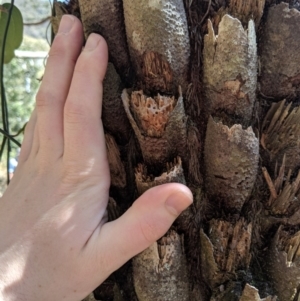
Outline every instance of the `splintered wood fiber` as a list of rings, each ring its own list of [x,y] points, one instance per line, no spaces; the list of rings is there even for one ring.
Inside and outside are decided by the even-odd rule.
[[[224,111],[228,114],[240,117],[245,121],[250,121],[256,96],[257,78],[257,57],[256,36],[254,23],[251,19],[248,24],[248,29],[244,29],[240,21],[226,14],[222,19],[219,25],[218,35],[215,34],[212,23],[208,20],[208,33],[204,38],[203,63],[203,76],[205,99],[210,114],[214,114],[220,111]]]
[[[264,259],[266,264],[265,268],[267,269],[268,275],[271,279],[277,296],[279,300],[288,301],[292,301],[299,300],[299,298],[295,299],[298,293],[298,289],[300,284],[300,258],[299,254],[300,242],[300,237],[299,232],[292,235],[287,231],[280,227],[272,242],[270,247]]]
[[[187,76],[190,52],[189,36],[187,22],[183,2],[182,0],[146,0],[123,0],[126,30],[129,49],[132,61],[139,76],[142,77],[143,55],[149,51],[159,54],[170,66],[174,80],[174,91],[178,91],[178,85],[181,85],[184,92],[187,86]]]
[[[209,224],[210,227],[209,232],[209,238],[214,247],[214,256],[217,263],[221,271],[232,274],[241,269],[247,269],[249,266],[251,258],[250,251],[252,231],[252,223],[248,224],[244,219],[240,219],[236,224],[232,224],[228,222],[220,220],[212,219]]]
[[[111,185],[117,187],[125,187],[126,185],[126,176],[125,169],[120,157],[120,152],[118,146],[115,141],[112,135],[106,134],[105,137],[107,152],[107,158],[109,163],[111,178]]]
[[[138,194],[141,195],[146,191],[151,188],[160,185],[168,183],[181,183],[186,185],[181,159],[177,158],[174,162],[167,163],[167,171],[163,172],[160,176],[156,177],[152,177],[147,174],[147,169],[145,165],[140,164],[136,169],[135,177]]]
[[[155,300],[172,301],[189,301],[189,282],[190,282],[187,271],[187,264],[181,237],[174,231],[170,231],[167,235],[134,258],[132,262],[133,266],[133,277],[135,290],[139,301],[151,301]]]
[[[208,233],[207,236],[202,229],[200,233],[201,245],[200,255],[202,260],[201,263],[202,269],[208,271],[203,277],[212,289],[222,284],[226,278],[226,280],[233,279],[236,272],[243,269],[247,269],[249,266],[251,258],[250,248],[251,244],[252,228],[252,223],[248,224],[244,219],[239,220],[235,225],[227,221],[214,219],[210,221]]]
[[[131,96],[131,100],[130,105],[132,113],[139,127],[147,136],[151,137],[155,137],[159,138],[162,137],[165,130],[166,123],[168,122],[170,114],[171,114],[176,104],[176,101],[174,97],[169,97],[158,95],[153,98],[145,95],[141,92],[133,92]]]
[[[186,156],[187,118],[184,111],[183,98],[181,95],[176,101],[171,97],[166,97],[158,96],[154,98],[148,97],[141,91],[135,91],[130,94],[125,89],[122,94],[123,104],[127,115],[140,146],[145,163],[151,165],[159,164],[161,167],[174,159],[174,157],[180,156],[184,163]],[[163,124],[157,124],[157,120],[163,121]]]
[[[300,167],[300,150],[299,146],[300,142],[300,106],[295,106],[292,110],[292,101],[287,105],[285,100],[284,100],[277,103],[273,103],[266,116],[263,123],[261,141],[262,146],[269,154],[270,161],[275,167],[276,161],[279,165],[285,157],[285,164],[288,170],[290,169],[294,172]]]
[[[243,24],[247,24],[250,19],[253,19],[255,23],[257,28],[260,22],[263,13],[266,0],[241,0],[230,0],[229,9],[230,14],[240,19],[243,23]]]
[[[277,301],[277,299],[276,297],[272,298],[273,297],[269,296],[266,298],[261,299],[259,293],[259,292],[255,287],[248,284],[245,285],[247,286],[245,286],[241,297],[239,301]]]

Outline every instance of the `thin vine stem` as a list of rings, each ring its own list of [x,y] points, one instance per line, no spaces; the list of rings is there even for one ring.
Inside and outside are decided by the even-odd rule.
[[[1,104],[2,120],[4,131],[5,132],[9,135],[9,120],[8,116],[7,103],[3,77],[4,73],[4,56],[6,43],[8,32],[9,27],[11,19],[12,12],[14,4],[14,0],[11,0],[11,3],[10,8],[8,13],[8,17],[4,33],[2,49],[0,61],[0,78],[1,84],[0,82],[1,88]],[[6,143],[7,141],[7,184],[9,184],[9,169],[10,153],[11,149],[10,140],[5,136],[3,139],[0,151],[0,158],[2,158],[2,154],[3,154]]]
[[[21,147],[21,143],[17,141],[14,137],[14,136],[11,135],[4,130],[0,128],[0,133],[4,135],[3,136],[10,140],[19,147]]]

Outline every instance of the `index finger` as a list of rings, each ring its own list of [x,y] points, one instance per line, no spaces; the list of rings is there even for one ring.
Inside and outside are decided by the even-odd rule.
[[[103,88],[102,83],[106,72],[108,57],[108,52],[105,40],[99,35],[95,34],[91,34],[84,49],[79,58],[76,64],[74,73],[69,93],[66,102],[64,110],[64,158],[71,161],[78,161],[84,158],[101,160],[101,162],[106,161],[106,150],[104,134],[101,119],[102,97]]]
[[[50,160],[60,158],[63,152],[63,110],[66,98],[68,94],[76,61],[82,49],[83,37],[82,23],[75,17],[70,15],[66,15],[62,18],[59,29],[52,45],[40,89],[36,98],[37,122],[41,140],[39,142],[41,151],[43,152],[43,156],[47,155]]]

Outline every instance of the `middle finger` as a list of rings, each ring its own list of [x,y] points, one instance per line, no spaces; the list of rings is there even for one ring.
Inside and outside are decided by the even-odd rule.
[[[61,21],[58,33],[55,38],[49,54],[45,72],[41,86],[36,99],[37,117],[37,123],[39,135],[39,150],[42,154],[43,158],[51,161],[51,159],[55,160],[63,155],[63,110],[66,98],[68,94],[71,81],[73,74],[76,61],[82,49],[83,37],[82,25],[76,17],[69,15],[64,15]]]

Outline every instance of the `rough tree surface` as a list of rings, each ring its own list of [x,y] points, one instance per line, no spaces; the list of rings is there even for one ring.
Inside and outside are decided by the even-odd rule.
[[[112,178],[108,211],[110,220],[118,218],[133,202],[137,197],[153,186],[171,182],[186,184],[193,192],[194,204],[179,217],[167,234],[112,275],[84,300],[125,301],[300,301],[300,54],[300,2],[295,0],[71,0],[67,3],[54,1],[56,15],[52,19],[55,31],[63,14],[69,12],[81,18],[86,37],[92,32],[101,33],[106,39],[109,47],[110,61],[104,84],[103,122]]]

